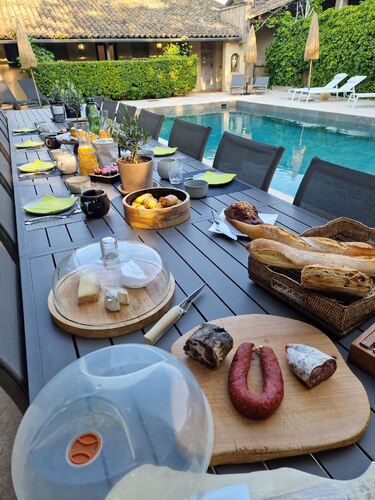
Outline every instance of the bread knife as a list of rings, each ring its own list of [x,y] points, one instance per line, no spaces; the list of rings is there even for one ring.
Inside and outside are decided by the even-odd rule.
[[[147,344],[152,345],[156,343],[180,318],[184,314],[188,311],[191,305],[198,296],[202,290],[205,285],[204,284],[196,290],[179,304],[170,309],[144,336],[144,342]]]

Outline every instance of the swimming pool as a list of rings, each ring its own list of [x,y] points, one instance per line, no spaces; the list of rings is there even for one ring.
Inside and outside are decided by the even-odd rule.
[[[314,156],[344,166],[375,175],[375,137],[370,132],[349,130],[332,126],[324,126],[254,113],[247,111],[218,111],[220,112],[179,115],[179,118],[195,123],[213,127],[205,152],[205,158],[213,160],[223,132],[227,131],[247,137],[254,140],[284,147],[285,151],[272,180],[271,188],[293,197],[311,160]],[[165,117],[161,133],[161,138],[168,139],[174,117]]]

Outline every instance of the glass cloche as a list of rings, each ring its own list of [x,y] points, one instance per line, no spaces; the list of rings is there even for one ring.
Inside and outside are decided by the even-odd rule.
[[[135,331],[142,322],[142,327],[156,319],[153,315],[167,305],[173,294],[174,281],[157,251],[143,243],[106,237],[99,242],[78,249],[59,263],[54,274],[52,299],[54,307],[60,317],[59,324],[73,324],[95,329],[133,325]]]
[[[18,429],[12,455],[12,479],[18,500],[102,500],[112,498],[128,500],[146,498],[137,494],[131,495],[127,486],[123,492],[122,485],[132,484],[135,491],[140,492],[145,486],[149,489],[168,472],[179,477],[164,485],[162,495],[157,499],[170,500],[188,497],[192,488],[195,473],[205,472],[209,464],[213,443],[213,421],[209,405],[195,378],[187,367],[174,356],[156,347],[131,344],[124,344],[95,351],[71,363],[46,384],[28,408]]]

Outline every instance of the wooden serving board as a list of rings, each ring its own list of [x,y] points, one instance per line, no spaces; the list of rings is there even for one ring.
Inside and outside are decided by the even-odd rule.
[[[280,317],[264,315],[245,315],[214,320],[210,322],[224,328],[230,333],[235,345],[219,369],[211,370],[184,355],[183,346],[194,330],[181,337],[172,347],[172,353],[187,365],[195,375],[210,404],[214,420],[214,445],[211,460],[211,465],[254,462],[309,453],[348,445],[357,441],[367,428],[370,416],[370,407],[365,389],[348,367],[332,341],[318,329],[302,322]],[[239,413],[230,400],[227,384],[230,365],[238,346],[243,342],[252,342],[256,345],[268,345],[273,348],[278,358],[283,375],[285,396],[279,409],[269,418],[261,421],[252,420]],[[301,343],[313,346],[328,354],[336,356],[338,367],[332,378],[309,390],[290,370],[286,359],[285,346],[290,343]],[[258,356],[254,355],[248,378],[249,387],[256,392],[262,392],[262,374]]]
[[[145,288],[128,288],[130,305],[122,305],[120,311],[116,312],[108,311],[104,306],[105,282],[105,275],[101,280],[101,297],[96,303],[77,305],[77,292],[80,275],[76,274],[63,281],[57,288],[58,310],[51,290],[48,299],[48,304],[50,312],[55,322],[66,332],[85,337],[102,338],[117,336],[139,330],[157,320],[169,309],[173,298],[175,287],[175,282],[172,275],[162,274]],[[121,286],[121,282],[117,283],[110,282],[110,286]],[[167,288],[167,293],[161,302],[160,298]]]

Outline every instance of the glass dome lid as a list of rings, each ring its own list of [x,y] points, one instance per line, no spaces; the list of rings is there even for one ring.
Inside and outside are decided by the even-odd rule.
[[[62,370],[46,384],[28,408],[18,429],[12,453],[12,478],[18,500],[104,500],[116,485],[152,465],[154,474],[148,474],[146,481],[152,484],[156,475],[166,469],[184,472],[178,485],[174,482],[161,498],[168,500],[186,497],[175,494],[175,488],[188,494],[195,473],[205,472],[209,464],[213,445],[213,421],[210,408],[203,392],[189,369],[174,356],[156,347],[132,344],[125,344],[101,349],[76,360]]]
[[[142,243],[134,241],[117,240],[111,237],[107,237],[98,242],[78,249],[60,262],[55,271],[53,279],[53,304],[59,315],[70,322],[80,325],[96,328],[135,323],[150,317],[163,305],[171,294],[173,279],[157,251]]]

